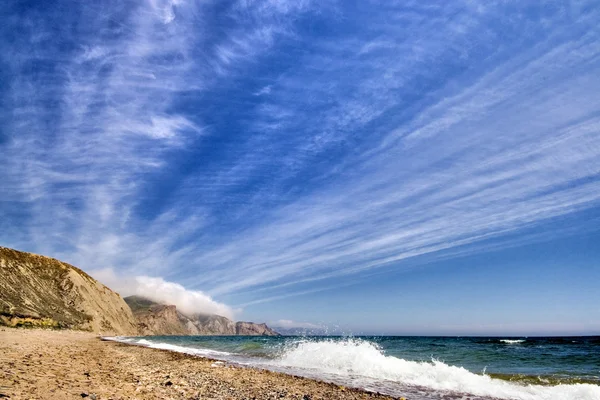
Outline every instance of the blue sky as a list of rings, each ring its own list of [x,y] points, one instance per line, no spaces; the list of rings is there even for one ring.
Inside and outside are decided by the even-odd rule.
[[[0,244],[48,255],[73,263],[125,295],[134,293],[151,295],[192,311],[204,311],[287,326],[337,326],[345,332],[433,334],[545,334],[600,333],[600,138],[600,6],[599,2],[455,1],[225,1],[151,0],[134,2],[9,1],[2,9],[0,35]]]

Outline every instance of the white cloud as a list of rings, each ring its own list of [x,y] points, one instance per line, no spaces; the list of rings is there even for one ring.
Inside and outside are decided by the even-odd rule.
[[[272,88],[272,86],[270,85],[266,85],[268,86],[265,86],[253,94],[256,96],[266,95],[270,93]]]
[[[201,314],[217,314],[231,319],[235,319],[236,310],[222,303],[216,301],[206,294],[201,291],[193,290],[188,290],[183,286],[179,284],[166,281],[162,278],[158,277],[140,276],[130,277],[117,275],[112,268],[100,269],[102,270],[91,271],[90,275],[117,292],[124,297],[131,295],[138,295],[159,303],[171,305],[175,305],[179,311],[186,315]]]

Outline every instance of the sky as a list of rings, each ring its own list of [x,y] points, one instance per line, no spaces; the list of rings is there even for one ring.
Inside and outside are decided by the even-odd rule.
[[[461,335],[600,334],[600,4],[596,1],[458,1],[160,0],[79,2],[7,0],[0,14],[0,245],[51,256],[74,264],[123,295],[138,294],[178,305],[182,310],[207,312],[289,328],[323,327],[343,333]]]

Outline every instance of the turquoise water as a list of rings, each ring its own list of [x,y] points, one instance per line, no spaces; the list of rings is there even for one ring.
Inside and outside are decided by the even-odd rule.
[[[140,338],[116,338],[129,343],[205,356],[251,367],[264,368],[328,381],[414,399],[498,399],[539,400],[548,399],[587,400],[600,400],[600,337],[553,337],[539,338],[465,337],[275,337],[205,336],[189,337],[156,336]]]

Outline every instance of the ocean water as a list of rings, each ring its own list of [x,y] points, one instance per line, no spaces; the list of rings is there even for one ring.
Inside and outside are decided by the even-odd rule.
[[[131,344],[163,349],[213,358],[244,366],[267,369],[321,380],[407,398],[411,400],[442,399],[589,400],[600,400],[600,337],[503,338],[499,337],[255,337],[225,336],[154,336],[150,337],[118,337],[109,339]]]

